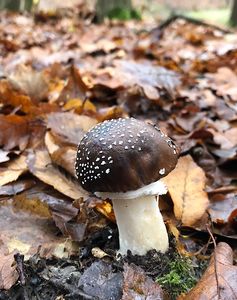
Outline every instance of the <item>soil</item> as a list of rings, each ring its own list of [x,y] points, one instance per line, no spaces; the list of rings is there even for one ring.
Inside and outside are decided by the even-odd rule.
[[[169,273],[170,271],[170,262],[174,261],[177,257],[177,251],[175,247],[175,241],[171,238],[169,249],[167,253],[162,254],[154,250],[149,251],[145,256],[132,255],[129,251],[126,257],[116,256],[116,251],[118,247],[118,235],[117,226],[112,225],[94,234],[81,249],[80,253],[80,257],[73,257],[66,259],[47,259],[41,258],[37,255],[33,256],[27,261],[23,261],[23,256],[19,255],[16,258],[19,275],[19,281],[8,291],[0,291],[0,300],[38,300],[42,299],[49,300],[74,300],[78,299],[101,300],[120,300],[123,292],[123,268],[125,263],[138,265],[145,271],[146,275],[150,277],[154,280]],[[94,257],[91,253],[91,249],[98,246],[98,240],[101,247],[108,255],[101,259]],[[207,264],[198,263],[199,268],[195,268],[195,275],[197,282]],[[169,284],[162,287],[168,299],[174,299]],[[104,283],[106,284],[101,286],[101,276],[105,276]],[[108,239],[108,233],[112,234],[112,238]]]

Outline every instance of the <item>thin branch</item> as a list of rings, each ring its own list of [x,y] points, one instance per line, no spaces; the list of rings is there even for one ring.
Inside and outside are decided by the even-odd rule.
[[[214,30],[217,30],[225,34],[233,33],[232,32],[232,31],[228,29],[219,27],[219,26],[212,24],[207,23],[207,22],[190,17],[184,15],[176,14],[172,14],[171,16],[162,22],[161,21],[160,25],[153,29],[152,32],[155,34],[157,34],[158,38],[162,38],[163,34],[165,29],[171,25],[171,24],[180,19],[192,24],[199,25],[203,26],[208,27]]]
[[[214,246],[214,269],[215,275],[217,286],[217,290],[218,300],[221,300],[220,289],[219,280],[217,272],[217,267],[216,250],[216,245],[217,247],[215,239],[212,233],[209,225],[207,223],[206,227],[209,234],[213,242]]]

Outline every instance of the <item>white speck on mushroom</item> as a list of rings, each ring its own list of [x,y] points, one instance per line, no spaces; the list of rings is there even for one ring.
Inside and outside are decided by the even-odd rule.
[[[107,168],[105,172],[106,172],[108,175],[110,171],[109,167],[108,170]]]
[[[107,162],[103,161],[102,160],[101,165],[105,165],[106,163]]]
[[[166,174],[165,173],[165,168],[163,168],[159,170],[159,174],[162,175]]]

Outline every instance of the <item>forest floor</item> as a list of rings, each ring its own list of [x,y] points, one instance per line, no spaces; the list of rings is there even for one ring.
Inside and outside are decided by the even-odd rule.
[[[0,299],[49,300],[78,299],[109,300],[152,299],[213,299],[217,297],[224,299],[236,299],[237,253],[237,170],[237,35],[235,31],[186,17],[171,17],[160,22],[156,20],[107,21],[99,25],[94,23],[94,13],[82,4],[75,8],[53,13],[22,14],[1,12],[0,25],[0,204]],[[176,169],[163,179],[169,192],[160,197],[160,208],[169,233],[170,247],[166,254],[162,254],[152,250],[143,256],[134,256],[129,252],[123,257],[117,254],[119,235],[111,202],[106,199],[99,199],[83,190],[76,179],[74,167],[78,144],[86,132],[98,123],[108,119],[130,117],[156,124],[182,148]]]

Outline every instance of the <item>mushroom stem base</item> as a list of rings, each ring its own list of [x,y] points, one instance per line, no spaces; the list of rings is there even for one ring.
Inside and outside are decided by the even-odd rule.
[[[144,255],[150,250],[154,249],[163,253],[167,251],[169,244],[167,231],[161,214],[158,205],[158,196],[150,195],[132,199],[121,199],[112,200],[119,232],[120,252],[121,254],[126,255],[129,249],[133,254]]]

